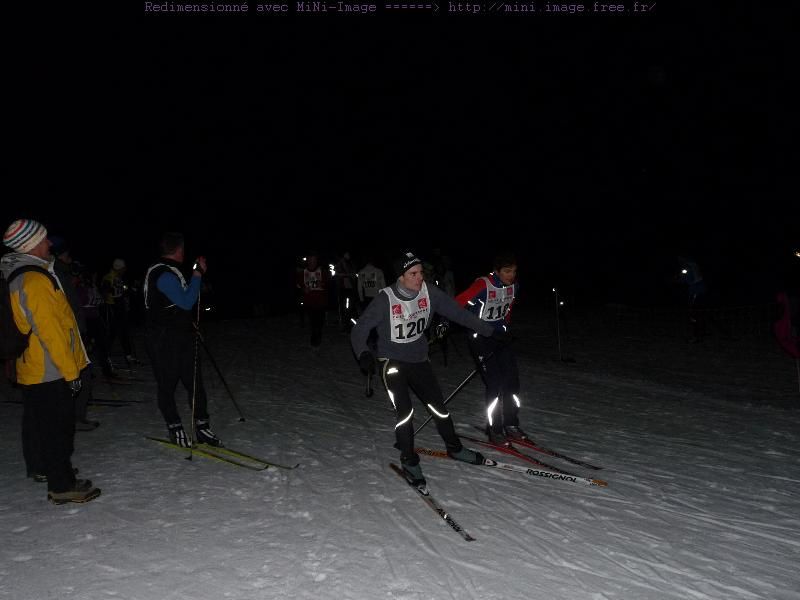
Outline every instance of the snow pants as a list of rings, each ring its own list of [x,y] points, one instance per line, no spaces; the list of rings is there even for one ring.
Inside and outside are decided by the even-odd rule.
[[[461,442],[455,431],[453,422],[444,404],[444,398],[429,361],[418,363],[409,363],[390,359],[383,362],[382,369],[382,378],[397,415],[397,422],[395,427],[396,447],[401,451],[401,461],[413,465],[419,464],[419,457],[414,450],[414,440],[413,409],[410,392],[414,392],[432,416],[438,431],[445,443],[448,450],[456,452],[462,448]]]
[[[491,422],[492,429],[498,433],[503,433],[503,426],[518,426],[519,396],[520,383],[517,364],[514,353],[509,344],[502,344],[493,339],[481,336],[475,337],[469,336],[469,346],[485,384],[486,420],[487,425]]]
[[[187,391],[189,407],[192,407],[193,388],[196,381],[196,389],[194,401],[194,420],[208,420],[207,399],[203,384],[199,343],[192,330],[164,327],[155,327],[147,329],[146,344],[156,380],[158,392],[158,406],[167,425],[182,422],[176,407],[175,390],[179,380]]]

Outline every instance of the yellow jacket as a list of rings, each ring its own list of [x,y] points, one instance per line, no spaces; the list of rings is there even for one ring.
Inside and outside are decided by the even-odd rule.
[[[56,290],[47,275],[33,271],[24,273],[10,283],[11,306],[17,327],[23,333],[31,332],[28,347],[16,362],[17,382],[23,385],[32,385],[63,379],[70,381],[78,378],[81,370],[87,366],[89,362],[78,328],[75,317],[61,286]],[[46,269],[55,276],[50,263],[27,254],[11,254],[3,257],[0,267],[6,275],[14,269],[27,264],[34,264]]]

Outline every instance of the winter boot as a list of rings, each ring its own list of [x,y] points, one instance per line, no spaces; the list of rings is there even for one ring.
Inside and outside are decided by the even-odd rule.
[[[61,492],[48,491],[48,500],[54,504],[63,504],[71,502],[78,503],[84,503],[92,500],[100,495],[101,491],[100,489],[92,486],[90,481],[86,480],[76,480],[75,484],[68,490]]]
[[[210,428],[209,420],[196,420],[196,440],[197,442],[219,447],[223,446],[222,442]]]
[[[484,456],[480,453],[462,446],[462,447],[459,451],[455,452],[448,450],[448,455],[453,459],[477,465],[483,465],[485,460]]]
[[[91,480],[87,479],[76,479],[74,484],[74,488],[78,491],[87,491],[91,490],[93,486]]]
[[[409,480],[411,484],[418,488],[426,486],[426,481],[423,475],[420,462],[414,465],[401,461],[405,477]]]
[[[190,446],[190,442],[186,433],[181,423],[168,424],[169,439],[172,443],[180,447],[189,448]]]
[[[526,432],[518,426],[505,426],[505,433],[508,440],[512,442],[515,440],[528,440],[530,439]]]
[[[506,447],[510,446],[510,442],[506,436],[505,432],[501,428],[500,430],[496,430],[491,427],[487,426],[486,429],[486,434],[489,442],[496,445]]]

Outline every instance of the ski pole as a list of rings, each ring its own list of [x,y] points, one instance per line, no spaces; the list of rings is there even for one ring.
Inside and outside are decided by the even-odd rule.
[[[199,333],[199,329],[201,309],[201,289],[198,290],[197,309],[197,319],[195,327],[197,334],[194,345],[193,377],[192,386],[192,408],[191,423],[189,437],[189,455],[185,458],[191,461],[193,457],[195,413],[196,403],[196,392],[199,348],[198,341],[200,338]]]
[[[447,405],[451,400],[474,376],[478,371],[478,367],[470,373],[444,401],[444,405]],[[479,357],[482,366],[487,361],[491,359],[497,350],[494,350],[485,357]],[[414,434],[416,436],[421,429],[433,418],[431,414],[415,431]]]
[[[559,307],[565,303],[559,299],[557,288],[552,288],[555,295],[556,314],[557,334],[558,347],[559,361],[569,363],[574,363],[575,359],[571,357],[564,357],[562,353],[562,348],[560,332],[560,312]]]
[[[205,350],[211,362],[229,395],[234,406],[239,414],[239,422],[244,422],[245,418],[242,413],[240,408],[228,384],[199,331],[196,331],[197,338]]]
[[[559,359],[563,361],[561,346],[560,329],[559,301],[558,296],[558,291],[554,286],[553,291],[555,295],[556,322],[557,326],[557,340]]]
[[[477,367],[470,373],[448,397],[444,402],[445,406],[471,379],[478,371]],[[419,432],[433,417],[432,415],[429,415],[425,422],[422,423],[416,430],[414,433],[415,437]]]

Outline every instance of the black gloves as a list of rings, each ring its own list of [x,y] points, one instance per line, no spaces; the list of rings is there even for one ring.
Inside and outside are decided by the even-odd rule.
[[[432,340],[438,340],[443,339],[447,335],[449,328],[449,321],[443,318],[433,329]]]
[[[498,328],[492,333],[491,338],[498,342],[502,344],[509,344],[512,340],[512,335],[503,328]]]
[[[371,375],[375,373],[376,369],[376,361],[374,355],[369,351],[365,351],[360,354],[358,361],[361,371],[366,375]]]
[[[80,393],[82,384],[80,378],[66,382],[74,398]]]

